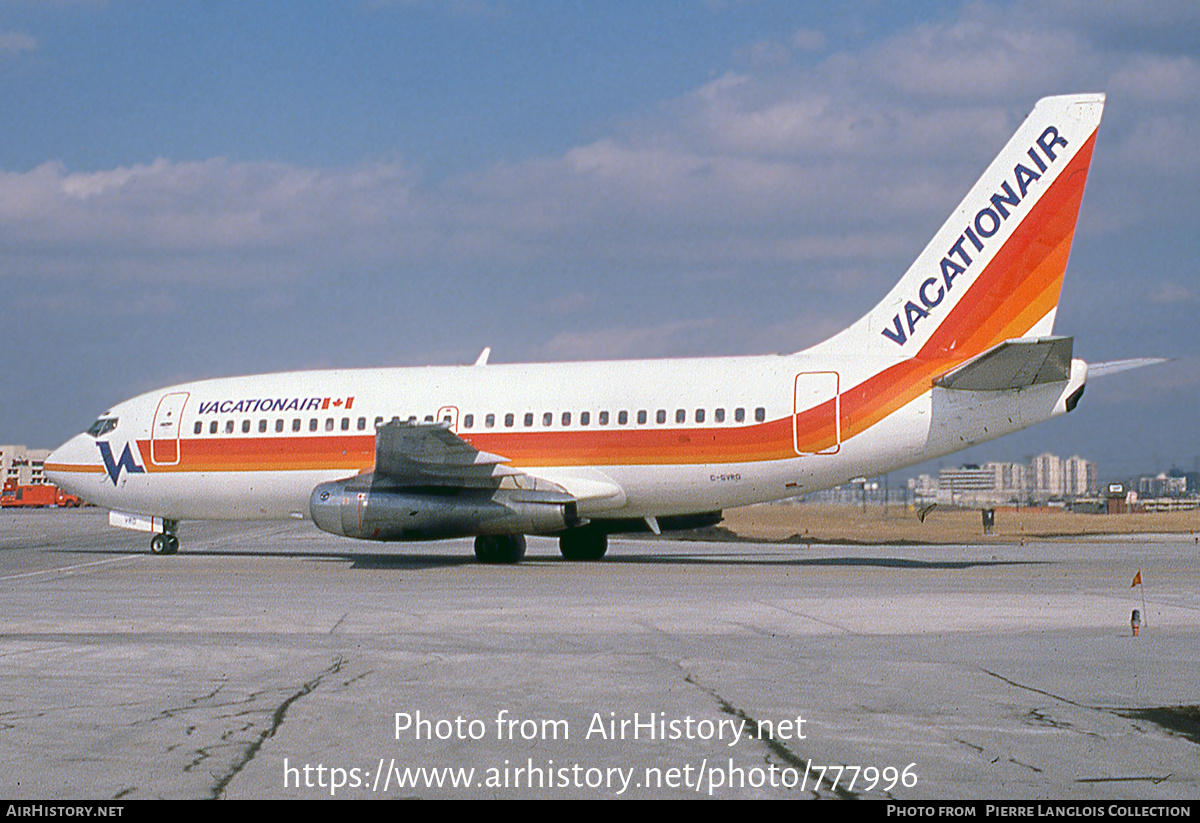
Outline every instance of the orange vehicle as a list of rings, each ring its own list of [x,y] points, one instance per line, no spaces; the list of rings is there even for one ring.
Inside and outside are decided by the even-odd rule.
[[[0,507],[6,508],[55,506],[60,507],[79,507],[80,501],[79,497],[61,491],[53,484],[19,485],[14,481],[10,480],[5,482],[0,493]]]

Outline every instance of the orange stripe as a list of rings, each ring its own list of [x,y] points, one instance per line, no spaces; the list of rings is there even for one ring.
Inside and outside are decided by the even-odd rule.
[[[105,473],[105,469],[103,465],[98,464],[92,465],[66,464],[58,463],[48,463],[43,466],[44,471],[48,472],[69,473]]]

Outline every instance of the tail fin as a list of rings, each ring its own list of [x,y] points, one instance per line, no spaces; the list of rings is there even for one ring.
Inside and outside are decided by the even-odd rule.
[[[961,362],[1011,338],[1050,335],[1104,102],[1103,94],[1044,97],[1037,105],[970,192],[886,298],[867,315],[831,341],[855,351],[899,359],[914,357]]]

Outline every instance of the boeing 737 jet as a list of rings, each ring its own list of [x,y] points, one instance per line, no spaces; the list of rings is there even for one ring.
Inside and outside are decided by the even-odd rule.
[[[525,553],[525,534],[557,535],[565,558],[602,558],[609,533],[688,527],[719,522],[722,509],[799,495],[938,457],[1072,411],[1083,393],[1089,365],[1073,357],[1071,337],[1053,335],[1055,315],[1104,102],[1103,94],[1043,98],[886,298],[848,329],[805,351],[764,356],[508,365],[488,364],[488,350],[471,366],[311,371],[204,380],[163,389],[117,404],[46,459],[46,475],[59,486],[109,510],[112,524],[151,532],[153,553],[175,553],[180,520],[306,518],[335,535],[376,541],[408,541],[474,536],[476,557],[485,562],[518,562]]]

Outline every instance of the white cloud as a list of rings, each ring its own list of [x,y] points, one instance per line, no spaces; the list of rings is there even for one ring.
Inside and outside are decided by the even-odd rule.
[[[18,32],[0,32],[0,55],[9,54],[15,54],[35,51],[38,47],[38,40],[26,34]]]
[[[163,277],[284,276],[336,266],[420,267],[597,261],[625,269],[659,263],[696,267],[833,264],[891,277],[921,246],[1042,94],[1099,90],[1112,92],[1097,155],[1112,166],[1094,177],[1087,218],[1109,229],[1163,217],[1199,186],[1200,64],[1190,55],[1148,53],[1130,44],[1113,45],[1068,22],[1061,4],[1052,15],[1035,7],[972,5],[953,19],[907,28],[882,41],[812,59],[829,45],[818,32],[800,31],[785,46],[811,56],[724,74],[607,136],[552,157],[532,158],[427,186],[403,163],[368,163],[348,168],[307,168],[287,163],[177,162],[162,160],[111,170],[72,172],[53,162],[24,173],[0,173],[0,241],[14,274],[77,271]]]
[[[1143,105],[1162,105],[1195,104],[1200,97],[1200,65],[1195,58],[1188,56],[1135,55],[1112,73],[1109,88],[1112,93],[1139,101]]]
[[[712,321],[678,321],[680,322],[656,323],[652,326],[605,328],[582,332],[564,332],[553,337],[543,346],[542,357],[554,360],[586,360],[668,355],[682,349],[695,348],[685,340],[711,330]]]
[[[819,52],[825,50],[827,43],[827,38],[821,31],[810,29],[800,29],[793,33],[791,39],[791,43],[793,47],[802,52]]]

